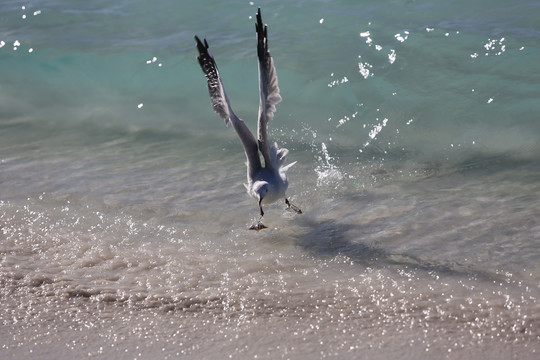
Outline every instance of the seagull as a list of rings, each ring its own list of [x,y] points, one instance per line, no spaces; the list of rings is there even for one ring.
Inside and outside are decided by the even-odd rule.
[[[268,49],[267,26],[263,24],[259,7],[257,14],[257,20],[256,24],[259,83],[259,92],[260,96],[258,116],[258,135],[257,140],[245,123],[233,111],[223,85],[215,60],[208,50],[209,46],[206,38],[202,41],[195,35],[199,55],[197,59],[207,80],[207,85],[213,108],[225,122],[227,126],[232,125],[243,145],[247,161],[247,184],[244,184],[248,194],[258,202],[260,213],[260,217],[257,224],[249,228],[253,230],[260,230],[267,227],[261,222],[264,215],[262,204],[271,204],[284,197],[288,210],[301,214],[302,212],[299,208],[289,202],[285,194],[288,187],[287,172],[296,162],[284,165],[289,151],[284,148],[278,149],[277,143],[269,144],[267,133],[267,124],[273,119],[277,104],[282,101],[273,60]]]

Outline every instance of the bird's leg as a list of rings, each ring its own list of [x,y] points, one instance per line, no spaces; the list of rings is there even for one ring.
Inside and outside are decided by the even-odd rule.
[[[262,208],[261,202],[262,200],[259,201],[260,214],[261,218],[260,216],[261,221],[263,216],[264,216],[264,212]]]
[[[262,199],[260,201],[259,199],[260,217],[256,225],[255,224],[250,227],[249,229],[252,230],[259,230],[267,228],[262,222],[262,219],[264,215],[264,212],[261,205]]]
[[[296,206],[290,203],[288,199],[286,198],[285,197],[285,202],[287,206],[287,210],[295,212],[298,214],[302,214],[302,210]]]

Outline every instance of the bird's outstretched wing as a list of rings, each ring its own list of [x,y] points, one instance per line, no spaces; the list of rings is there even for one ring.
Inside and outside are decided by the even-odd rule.
[[[258,123],[258,134],[259,148],[265,160],[265,166],[272,167],[273,162],[270,156],[269,145],[267,137],[267,123],[273,119],[276,106],[282,99],[280,94],[276,72],[268,47],[267,26],[263,25],[260,9],[259,7],[257,15],[257,23],[255,24],[257,36],[258,67],[259,71],[259,85],[260,97]]]
[[[197,59],[207,79],[207,85],[213,108],[225,121],[226,124],[229,125],[232,111],[230,107],[229,102],[222,83],[217,66],[213,57],[208,50],[209,46],[205,38],[203,43],[196,35],[195,37],[199,54]]]
[[[237,117],[232,110],[221,80],[217,66],[213,57],[208,50],[209,46],[205,38],[203,43],[196,35],[195,37],[199,54],[197,58],[202,69],[207,79],[207,85],[213,108],[225,121],[226,125],[232,124],[234,129],[242,142],[248,162],[248,174],[251,177],[262,168],[258,152],[258,144],[255,138],[249,129],[242,120]]]

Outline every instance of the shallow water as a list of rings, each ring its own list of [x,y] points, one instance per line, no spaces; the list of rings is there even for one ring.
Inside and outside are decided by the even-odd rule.
[[[0,358],[212,358],[221,357],[242,358],[435,358],[536,359],[540,350],[540,189],[538,99],[540,40],[536,3],[418,1],[414,2],[295,2],[182,4],[127,1],[112,5],[107,2],[7,1],[0,5],[0,191]],[[194,33],[208,39],[236,113],[253,129],[257,103],[257,70],[252,16],[261,4],[283,96],[270,130],[273,139],[290,150],[289,161],[299,161],[290,171],[289,199],[303,210],[302,216],[286,212],[284,204],[266,206],[264,231],[247,230],[258,214],[257,204],[244,193],[245,158],[235,134],[212,112],[193,42]]]

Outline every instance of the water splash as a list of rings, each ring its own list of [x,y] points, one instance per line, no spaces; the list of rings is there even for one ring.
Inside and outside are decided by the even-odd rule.
[[[321,145],[321,149],[320,154],[316,157],[319,164],[315,169],[318,177],[317,182],[319,186],[323,184],[325,185],[329,185],[333,183],[340,182],[344,177],[344,176],[334,163],[335,159],[329,154],[328,149],[324,141]]]
[[[358,65],[360,74],[366,79],[370,76],[371,76],[375,75],[369,70],[374,67],[370,64],[366,62],[359,62]]]
[[[395,50],[393,49],[391,49],[391,51],[388,55],[388,57],[390,64],[393,64],[395,61],[397,56]]]
[[[370,31],[360,32],[360,37],[364,38],[367,44],[370,46],[372,45],[372,41],[373,41],[371,37],[370,36]]]
[[[380,123],[375,124],[369,132],[368,135],[370,139],[364,144],[364,148],[368,146],[371,142],[371,141],[376,139],[377,135],[379,135],[386,126],[388,122],[388,118],[384,118],[382,122]],[[362,149],[360,149],[360,152],[362,152]]]
[[[404,42],[408,39],[409,33],[409,31],[404,31],[404,35],[403,35],[400,33],[395,34],[394,36],[398,41],[403,43]]]
[[[347,77],[347,76],[342,77],[344,78],[332,80],[329,84],[328,82],[328,87],[332,88],[332,87],[341,85],[345,83],[349,82],[349,80]],[[334,75],[334,73],[332,73],[331,76],[332,78]]]
[[[338,124],[337,124],[336,128],[338,128],[344,125],[352,119],[350,118],[354,118],[357,116],[358,112],[359,111],[357,111],[352,114],[353,115],[347,116],[347,115],[338,120]]]

